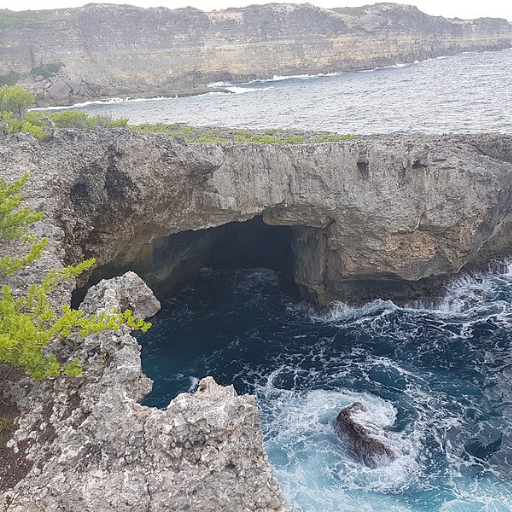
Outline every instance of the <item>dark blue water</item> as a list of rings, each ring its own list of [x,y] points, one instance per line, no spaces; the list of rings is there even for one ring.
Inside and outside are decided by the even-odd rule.
[[[512,49],[497,52],[471,53],[423,62],[363,72],[346,72],[335,75],[272,80],[232,86],[226,85],[231,94],[216,93],[186,98],[171,98],[151,101],[143,100],[105,104],[90,104],[80,108],[88,113],[130,118],[132,123],[179,122],[200,126],[227,126],[235,128],[291,128],[299,130],[362,134],[470,132],[512,132],[512,89]]]
[[[146,403],[163,408],[177,393],[193,390],[199,379],[210,374],[221,384],[234,384],[238,392],[256,394],[262,410],[266,450],[287,501],[301,511],[512,511],[512,363],[511,340],[512,316],[512,264],[503,271],[462,278],[450,285],[444,298],[434,305],[395,306],[392,302],[376,301],[358,309],[335,303],[327,315],[320,317],[297,304],[281,287],[279,273],[264,269],[204,270],[200,278],[167,301],[149,333],[140,337],[144,370],[156,383]],[[398,454],[396,460],[387,465],[370,469],[351,457],[330,426],[340,409],[358,400],[368,407],[363,419],[380,433],[380,437]]]

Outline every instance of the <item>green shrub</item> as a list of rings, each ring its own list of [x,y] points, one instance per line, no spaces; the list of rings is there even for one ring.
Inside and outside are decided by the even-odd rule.
[[[35,103],[35,96],[32,94],[27,92],[21,87],[17,85],[13,86],[5,85],[0,88],[0,111],[11,112],[15,118],[21,119],[25,116],[27,109]]]
[[[13,71],[12,71],[8,73],[3,75],[0,75],[0,86],[2,86],[6,85],[11,86],[15,85],[18,81],[21,75]]]
[[[60,63],[51,63],[39,66],[32,69],[29,74],[34,77],[41,76],[46,79],[57,74],[61,68],[65,66],[63,63],[59,62]]]
[[[117,330],[123,325],[127,325],[133,329],[147,330],[151,325],[143,321],[135,319],[129,309],[122,313],[115,312],[110,315],[103,312],[98,315],[86,316],[82,311],[74,310],[66,304],[59,313],[54,311],[50,304],[49,296],[60,282],[73,279],[94,264],[94,260],[90,259],[75,266],[67,267],[60,271],[50,270],[40,283],[31,283],[25,293],[15,292],[5,283],[0,290],[0,364],[6,364],[23,369],[36,380],[63,375],[75,375],[82,372],[77,360],[60,362],[55,355],[45,352],[50,342],[69,337],[72,333],[78,331],[82,337],[108,329]],[[40,257],[47,243],[46,239],[38,239],[28,231],[28,227],[42,218],[42,214],[21,207],[21,191],[29,176],[24,177],[9,184],[0,177],[0,239],[19,241],[20,247],[17,253],[26,255],[14,256],[7,254],[0,258],[0,272],[7,275],[15,273],[25,266],[31,264]]]
[[[63,111],[52,112],[48,112],[47,115],[52,119],[55,124],[56,128],[87,128],[89,116],[83,112],[76,110],[61,110]]]
[[[121,128],[127,127],[129,120],[128,118],[120,118],[118,119],[112,120],[108,122],[107,122],[106,126],[110,127],[114,127]]]
[[[28,122],[24,122],[22,125],[21,130],[20,130],[22,133],[26,133],[31,135],[38,140],[41,141],[49,135],[42,127],[33,124]]]
[[[0,418],[0,434],[3,434],[10,431],[12,429],[13,425],[12,421],[6,418]]]

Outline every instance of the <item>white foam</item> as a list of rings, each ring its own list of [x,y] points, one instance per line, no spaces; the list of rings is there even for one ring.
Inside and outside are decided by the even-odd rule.
[[[145,98],[111,98],[103,100],[96,100],[73,104],[72,106],[62,106],[40,107],[29,109],[31,111],[63,110],[69,109],[80,108],[89,106],[94,105],[110,105],[122,103],[150,102],[166,100],[173,99],[173,97],[163,97]]]
[[[197,388],[199,383],[199,379],[195,377],[191,376],[189,376],[190,384],[188,391],[190,394],[190,392],[194,392]]]

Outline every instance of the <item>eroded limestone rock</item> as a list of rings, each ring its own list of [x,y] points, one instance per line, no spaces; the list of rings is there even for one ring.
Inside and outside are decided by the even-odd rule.
[[[137,403],[151,390],[151,381],[142,373],[138,343],[124,327],[119,333],[106,332],[85,338],[68,340],[65,347],[81,361],[85,371],[82,376],[35,383],[23,380],[11,390],[21,414],[15,426],[15,433],[5,449],[18,457],[19,463],[25,463],[29,473],[12,488],[0,493],[0,509],[12,512],[81,512],[234,511],[291,511],[282,499],[278,485],[270,470],[262,445],[261,420],[255,397],[237,395],[232,386],[222,388],[210,378],[202,380],[196,394],[181,394],[163,410],[145,407]],[[154,314],[158,305],[147,286],[133,273],[93,287],[83,307],[89,311],[129,306],[137,313]]]
[[[363,7],[357,12],[323,9],[308,4],[296,5],[273,3],[267,5],[253,5],[245,8],[206,12],[191,8],[170,10],[165,8],[143,9],[127,5],[90,4],[80,8],[46,12],[46,19],[0,30],[0,59],[2,73],[14,71],[26,76],[21,84],[36,93],[40,106],[61,105],[108,97],[154,97],[207,92],[211,82],[244,82],[255,79],[267,79],[277,75],[311,74],[380,67],[469,51],[493,50],[510,47],[512,43],[512,27],[505,19],[452,20],[426,15],[413,6],[384,3]],[[60,63],[65,64],[55,76],[45,79],[28,75],[36,62],[42,66]]]
[[[120,130],[88,131],[56,130],[53,138],[41,145],[29,137],[8,137],[0,140],[0,166],[8,180],[30,170],[31,179],[25,190],[28,205],[45,210],[46,218],[35,228],[50,239],[48,255],[56,266],[95,256],[98,267],[118,260],[121,272],[137,269],[154,284],[159,280],[179,283],[179,274],[191,276],[207,263],[212,237],[204,230],[261,216],[266,225],[290,227],[292,255],[289,269],[302,296],[322,305],[334,300],[358,302],[375,298],[406,299],[420,297],[469,264],[481,263],[510,253],[512,246],[512,136],[497,134],[430,136],[361,137],[357,140],[331,144],[268,145],[262,144],[221,144],[187,145],[161,137]],[[366,172],[360,172],[361,155],[365,155]],[[166,260],[167,272],[158,265],[158,258]],[[180,240],[166,238],[179,232]]]

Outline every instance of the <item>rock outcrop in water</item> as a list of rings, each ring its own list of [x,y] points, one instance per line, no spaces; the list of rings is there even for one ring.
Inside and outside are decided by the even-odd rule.
[[[367,408],[359,402],[356,402],[351,405],[343,409],[334,420],[333,425],[335,431],[340,438],[346,441],[347,447],[350,454],[361,461],[368,466],[375,466],[396,458],[393,450],[380,440],[370,431],[368,427],[364,426],[359,418],[357,418],[358,413],[362,413],[367,412]]]
[[[20,412],[13,437],[0,452],[0,458],[11,461],[10,473],[19,479],[9,490],[0,478],[0,509],[11,512],[119,512],[198,511],[238,511],[285,512],[292,510],[282,500],[277,482],[272,475],[262,445],[261,419],[255,398],[251,396],[237,396],[233,388],[219,386],[210,378],[201,380],[196,394],[180,394],[165,410],[143,407],[137,403],[151,390],[151,382],[142,372],[138,345],[126,326],[118,333],[105,332],[82,339],[69,339],[63,346],[80,360],[85,371],[83,376],[32,383],[27,379],[22,380],[10,390]],[[119,278],[103,282],[90,290],[82,307],[87,311],[130,307],[137,316],[154,315],[160,306],[147,286],[132,272]]]
[[[414,7],[383,3],[356,9],[325,10],[309,5],[274,4],[205,13],[193,8],[170,10],[164,8],[144,9],[128,6],[90,4],[82,8],[43,12],[34,16],[34,22],[14,26],[0,31],[0,75],[16,72],[26,76],[22,84],[36,93],[40,105],[67,104],[108,97],[151,97],[204,92],[210,82],[225,81],[236,82],[271,78],[275,75],[311,74],[373,68],[469,51],[496,50],[512,46],[512,26],[505,20],[484,18],[473,21],[451,20],[426,15]],[[64,65],[54,77],[48,77],[50,69]]]
[[[162,295],[206,265],[216,266],[220,247],[256,251],[260,245],[267,254],[278,247],[290,252],[279,256],[302,296],[321,305],[336,300],[358,302],[378,297],[407,299],[422,296],[462,268],[509,253],[512,243],[510,216],[512,201],[512,137],[508,135],[480,135],[372,137],[342,143],[289,145],[229,144],[185,145],[159,136],[136,134],[121,129],[92,132],[57,131],[53,138],[41,145],[28,136],[7,137],[0,141],[0,166],[9,178],[30,170],[32,177],[26,193],[31,206],[45,210],[46,218],[38,229],[51,239],[53,265],[95,257],[100,268],[96,277],[111,277],[133,269]],[[238,266],[267,264],[255,252],[249,261],[240,256]],[[279,229],[280,245],[270,236],[271,229]],[[260,219],[256,226],[243,222],[256,217]],[[258,236],[257,248],[250,248],[251,238]],[[233,228],[247,231],[235,234]]]

